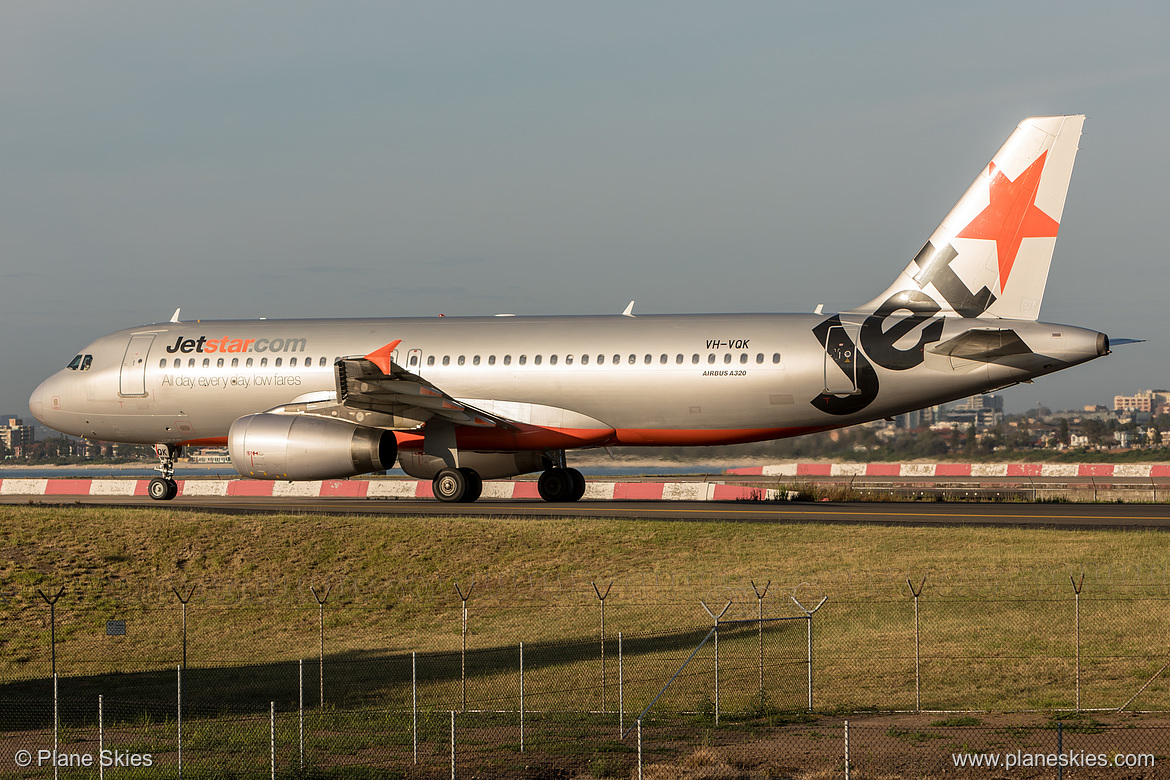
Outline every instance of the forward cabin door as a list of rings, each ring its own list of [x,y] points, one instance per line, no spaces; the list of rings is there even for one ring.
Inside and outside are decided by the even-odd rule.
[[[146,396],[145,379],[147,354],[155,336],[154,334],[132,335],[125,353],[120,375],[120,396]]]

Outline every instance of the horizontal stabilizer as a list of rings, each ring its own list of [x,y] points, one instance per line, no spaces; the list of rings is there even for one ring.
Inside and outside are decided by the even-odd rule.
[[[973,329],[929,349],[932,353],[981,362],[993,362],[1002,358],[1014,355],[1030,354],[1034,351],[1023,341],[1015,331],[1008,329]]]

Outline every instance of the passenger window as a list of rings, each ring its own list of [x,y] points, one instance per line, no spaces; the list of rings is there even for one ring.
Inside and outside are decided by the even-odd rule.
[[[233,358],[231,363],[231,367],[234,368],[238,367],[239,363],[239,359],[237,358]]]
[[[780,353],[774,353],[772,357],[772,360],[773,364],[777,364],[781,361],[781,357]]]
[[[527,359],[526,355],[522,355],[520,356],[519,357],[519,365],[525,365],[527,361]]]
[[[195,360],[194,358],[190,358],[188,364],[188,368],[195,368]]]
[[[475,355],[472,360],[473,364],[473,365],[477,366],[480,365],[481,359],[479,355]]]
[[[550,356],[550,365],[556,365],[558,360],[558,358],[556,354],[554,354]]]
[[[542,355],[538,354],[534,357],[534,364],[539,366],[542,362]]]
[[[246,359],[246,367],[252,368],[254,359],[250,357]]]
[[[210,358],[204,358],[202,363],[202,367],[205,368],[209,368],[210,366]],[[279,363],[279,358],[278,361]]]
[[[729,365],[732,361],[732,355],[729,353],[725,353],[724,359],[724,363]]]
[[[274,362],[274,367],[278,368],[282,366],[282,358],[276,358]]]
[[[565,361],[566,365],[571,365],[573,362],[573,357],[570,353],[570,355],[567,355]]]
[[[588,365],[589,361],[589,355],[585,354],[581,356],[581,364],[584,365]]]
[[[740,358],[740,364],[746,364],[748,361],[748,354],[746,353],[741,353]]]
[[[225,363],[224,358],[223,358],[219,358],[217,361],[217,368],[223,368]]]
[[[267,357],[264,357],[260,359],[260,368],[267,367],[268,360]]]
[[[605,361],[605,356],[600,354],[597,357],[597,364],[600,365],[604,365]]]
[[[708,364],[714,364],[716,360],[716,357],[714,353],[709,353],[708,358],[707,360]]]
[[[636,364],[636,355],[632,354],[630,354],[628,360],[628,364],[632,365]]]
[[[457,364],[461,366],[465,365],[466,361],[466,360],[465,356],[461,355],[460,355],[457,360]]]
[[[662,365],[666,365],[668,361],[668,357],[665,353],[660,355],[660,364]]]
[[[297,359],[296,357],[292,357],[289,362],[289,366],[292,367],[296,367],[297,363]]]
[[[682,365],[684,361],[684,356],[680,353],[676,355],[676,359],[675,361],[677,365]]]
[[[325,357],[321,357],[319,360],[319,365],[320,367],[324,367],[327,365],[327,361]],[[433,356],[431,359],[433,364]]]
[[[509,355],[505,355],[503,359],[503,363],[506,367],[507,366],[511,364],[511,356]]]
[[[442,361],[442,365],[445,366],[449,366],[450,362],[450,357],[446,355],[444,355]]]
[[[166,360],[165,358],[160,361],[160,369],[165,369],[166,367]]]
[[[175,358],[173,364],[173,368],[177,369],[181,367],[181,359],[177,358]]]
[[[756,363],[761,365],[764,361],[764,357],[763,353],[758,353],[756,357]]]
[[[646,365],[650,365],[652,361],[652,357],[649,353],[644,356],[644,362]]]
[[[695,353],[692,356],[691,363],[694,364],[698,364],[700,360],[700,358],[699,354]]]
[[[613,361],[612,361],[614,365],[619,365],[621,361],[621,359],[620,355],[615,354],[613,357]]]
[[[496,356],[494,355],[490,355],[487,360],[489,366],[494,366],[496,362]]]
[[[418,356],[413,354],[409,357],[409,366],[414,367],[418,365]]]
[[[434,366],[435,362],[435,356],[432,355],[427,357],[427,365],[430,366]]]

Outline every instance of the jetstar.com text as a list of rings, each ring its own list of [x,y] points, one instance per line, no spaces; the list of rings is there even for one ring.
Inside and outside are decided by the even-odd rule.
[[[1001,768],[1005,770],[1035,768],[1151,768],[1155,766],[1155,754],[1121,753],[1114,754],[1100,753],[1091,753],[1083,750],[1071,751],[1060,753],[1031,753],[1020,751],[1012,753],[972,753],[952,754],[953,767],[970,767]]]
[[[304,352],[307,344],[307,338],[241,339],[228,336],[213,339],[203,336],[196,338],[186,338],[180,335],[172,345],[165,348],[168,353],[240,353],[263,352]]]

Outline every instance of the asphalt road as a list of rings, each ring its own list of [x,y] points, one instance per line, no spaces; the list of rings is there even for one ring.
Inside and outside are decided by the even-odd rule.
[[[893,502],[887,503],[816,503],[784,502],[582,501],[571,504],[551,504],[537,500],[481,500],[473,504],[445,504],[432,500],[319,498],[219,497],[181,497],[169,502],[155,502],[142,497],[14,496],[0,498],[0,504],[73,505],[135,507],[228,513],[403,516],[445,516],[515,518],[609,518],[672,521],[721,522],[872,524],[929,526],[962,525],[1069,528],[1133,528],[1170,529],[1170,505],[1162,504]]]

